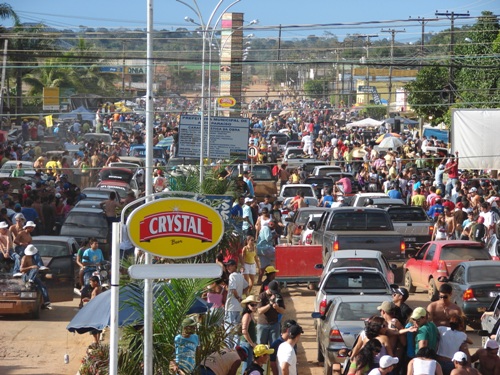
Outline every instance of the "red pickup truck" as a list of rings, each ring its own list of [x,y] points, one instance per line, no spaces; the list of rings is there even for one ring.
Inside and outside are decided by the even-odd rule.
[[[434,241],[428,242],[410,259],[406,263],[404,267],[404,283],[406,288],[413,293],[417,287],[422,288],[427,290],[430,301],[434,301],[438,299],[439,294],[438,290],[442,283],[438,279],[443,276],[448,277],[458,264],[465,261],[482,260],[491,260],[492,258],[487,249],[481,243],[473,241],[453,240],[448,240],[444,241]]]

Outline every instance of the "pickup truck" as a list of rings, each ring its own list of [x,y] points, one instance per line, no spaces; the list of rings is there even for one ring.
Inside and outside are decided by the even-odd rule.
[[[70,245],[75,240],[70,240],[66,237],[60,236],[42,236],[38,237],[33,237],[33,243],[38,249],[44,263],[48,270],[40,271],[39,276],[47,288],[51,302],[56,302],[69,301],[73,300],[74,281],[75,277],[73,257],[74,247]],[[34,286],[25,285],[21,278],[12,278],[12,269],[13,263],[2,261],[0,264],[0,316],[6,315],[25,316],[35,319],[39,319],[42,303],[42,296],[40,291]]]
[[[255,195],[259,201],[263,201],[264,197],[267,195],[271,196],[270,202],[275,201],[277,194],[277,186],[276,181],[272,175],[272,171],[270,167],[266,165],[253,165],[251,172],[253,176],[254,185],[254,189]]]
[[[411,248],[415,251],[423,245],[431,240],[433,229],[433,223],[429,218],[423,208],[412,206],[394,206],[386,208],[393,223],[395,230],[403,236],[407,246],[407,253],[409,248]]]
[[[304,198],[309,207],[317,207],[318,203],[318,200],[316,196],[315,192],[312,186],[307,184],[287,184],[282,186],[280,194],[278,199],[283,202],[283,207],[287,206],[293,198],[302,192],[304,193]]]
[[[397,264],[399,268],[404,264],[406,245],[403,236],[395,231],[389,215],[385,210],[375,208],[353,207],[339,207],[325,210],[313,234],[312,245],[322,245],[323,262],[325,265],[332,253],[332,252],[344,250],[359,249],[379,250],[385,257],[390,262]]]

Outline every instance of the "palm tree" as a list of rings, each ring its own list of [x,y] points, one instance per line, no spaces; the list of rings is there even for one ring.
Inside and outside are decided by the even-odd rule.
[[[16,83],[16,109],[17,113],[22,112],[23,104],[22,86],[23,80],[23,76],[33,71],[32,67],[38,63],[37,58],[47,54],[54,50],[54,40],[41,36],[45,26],[40,24],[38,25],[23,25],[16,23],[12,30],[12,35],[9,39],[9,56],[14,66],[14,72]]]
[[[0,6],[0,18],[3,19],[9,19],[9,18],[13,19],[14,23],[17,24],[19,23],[19,19],[17,15],[9,4],[5,3],[1,3]],[[3,30],[0,30],[1,31],[3,32]]]
[[[48,60],[44,65],[39,67],[35,70],[23,76],[22,81],[30,86],[27,94],[30,96],[42,95],[44,87],[62,87],[69,84],[68,73],[68,68],[60,67],[58,60]]]

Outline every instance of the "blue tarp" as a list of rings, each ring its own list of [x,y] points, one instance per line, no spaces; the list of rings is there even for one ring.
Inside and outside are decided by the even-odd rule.
[[[82,121],[88,121],[92,122],[95,118],[95,113],[89,110],[82,106],[81,106],[76,109],[68,113],[63,114],[59,115],[59,119],[63,120],[68,119],[74,119],[78,118],[78,115],[81,115]]]
[[[425,136],[429,139],[431,136],[435,137],[439,140],[444,142],[445,143],[449,143],[449,131],[447,130],[443,130],[431,128],[424,128],[423,135],[424,136]]]

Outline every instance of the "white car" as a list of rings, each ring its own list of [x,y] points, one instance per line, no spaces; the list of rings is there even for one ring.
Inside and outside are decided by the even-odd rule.
[[[314,189],[312,185],[306,184],[287,184],[282,186],[280,194],[278,198],[283,202],[283,207],[287,206],[293,198],[302,192],[304,193],[304,198],[309,207],[316,207],[318,204],[318,200],[315,193]]]

